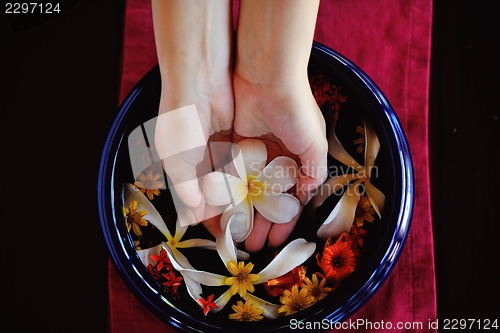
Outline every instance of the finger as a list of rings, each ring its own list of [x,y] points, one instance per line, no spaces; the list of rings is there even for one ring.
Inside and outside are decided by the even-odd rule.
[[[301,206],[298,213],[294,217],[291,221],[287,223],[279,224],[274,223],[270,229],[268,238],[269,240],[269,246],[272,248],[276,248],[283,244],[287,240],[294,228],[298,220],[303,209],[303,206]]]
[[[301,203],[304,205],[308,203],[313,193],[325,180],[327,176],[327,149],[328,149],[326,137],[317,137],[314,143],[301,155],[299,157],[301,161],[300,172],[297,189],[297,196]]]
[[[245,249],[249,252],[256,252],[262,249],[267,241],[268,235],[273,223],[264,218],[261,214],[256,211],[254,217],[254,226],[250,234],[245,241]]]

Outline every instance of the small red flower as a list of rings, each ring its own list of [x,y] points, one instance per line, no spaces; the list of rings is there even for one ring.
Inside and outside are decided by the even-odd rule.
[[[156,268],[159,272],[164,266],[167,270],[169,270],[173,269],[173,266],[169,258],[165,249],[162,249],[159,256],[154,254],[150,255],[150,258],[157,262],[156,267]]]
[[[207,315],[211,308],[215,309],[219,308],[217,304],[213,302],[214,296],[214,294],[209,295],[206,300],[203,298],[198,299],[197,301],[199,304],[199,305],[203,307],[203,312],[205,316]]]

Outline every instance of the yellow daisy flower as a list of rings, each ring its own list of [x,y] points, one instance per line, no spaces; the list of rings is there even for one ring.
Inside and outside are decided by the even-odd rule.
[[[139,174],[138,177],[140,181],[135,182],[134,185],[143,193],[145,193],[150,200],[154,200],[154,195],[159,196],[160,194],[159,188],[165,188],[165,183],[158,180],[162,175],[161,173],[155,174],[153,172],[153,168],[150,168],[146,175],[142,173]]]
[[[328,293],[332,291],[332,288],[328,287],[325,287],[326,281],[325,277],[319,283],[317,275],[314,273],[312,276],[312,280],[308,278],[307,277],[305,281],[302,285],[302,288],[307,290],[308,295],[313,297],[314,299],[314,303],[318,302],[317,301],[322,299],[328,295]]]
[[[373,216],[376,212],[372,206],[370,201],[368,197],[367,196],[363,196],[359,202],[356,208],[355,213],[355,221],[357,226],[359,227],[363,226],[365,220],[369,222],[373,222],[375,220]]]
[[[231,295],[235,295],[237,293],[242,297],[244,297],[248,291],[252,293],[255,289],[253,283],[259,280],[259,274],[250,274],[254,266],[251,262],[245,265],[243,261],[239,261],[237,265],[235,261],[228,261],[227,268],[233,277],[229,277],[224,280],[224,284],[231,286],[230,289]]]
[[[232,308],[235,312],[229,315],[229,319],[248,322],[262,320],[263,318],[262,314],[264,313],[264,309],[258,307],[258,305],[253,303],[249,300],[244,303],[239,300],[236,305],[232,305]]]
[[[132,229],[134,233],[138,236],[142,236],[142,232],[139,226],[147,226],[147,221],[143,217],[149,212],[146,210],[144,210],[137,212],[138,205],[138,201],[134,200],[130,204],[129,208],[123,206],[123,213],[125,217],[126,226],[128,231]]]
[[[308,289],[304,288],[301,289],[300,292],[298,286],[293,286],[291,291],[289,290],[285,290],[280,298],[280,302],[283,304],[278,310],[279,313],[285,313],[285,315],[290,315],[302,310],[308,307],[314,303],[314,297],[308,295]]]

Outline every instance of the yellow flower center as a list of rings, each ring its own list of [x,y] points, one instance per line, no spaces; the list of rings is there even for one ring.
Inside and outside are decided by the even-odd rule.
[[[252,314],[246,311],[241,314],[241,320],[244,321],[252,321],[253,316],[252,315]]]
[[[259,275],[250,273],[252,270],[254,265],[252,263],[244,264],[244,262],[239,262],[237,265],[235,261],[231,261],[227,264],[227,268],[233,277],[229,277],[224,280],[224,284],[231,286],[230,290],[231,290],[232,295],[238,294],[243,297],[245,296],[247,291],[252,292],[255,290],[253,284],[255,282],[259,279]]]

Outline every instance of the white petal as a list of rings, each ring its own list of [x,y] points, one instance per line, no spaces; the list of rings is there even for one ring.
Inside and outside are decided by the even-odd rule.
[[[138,203],[138,211],[147,210],[148,212],[143,218],[147,220],[152,224],[168,239],[172,237],[170,232],[167,227],[163,219],[159,213],[154,206],[144,194],[132,184],[126,183],[123,187],[123,198],[125,207],[129,208],[131,202],[135,199]]]
[[[171,253],[169,254],[169,258],[172,259],[172,255],[176,261],[183,267],[187,268],[194,269],[194,268],[189,262],[187,258],[180,251],[175,248],[169,247],[169,245],[165,243],[163,243],[163,247],[167,250],[171,250]]]
[[[204,176],[202,187],[206,202],[210,205],[217,206],[225,205],[234,202],[238,203],[248,194],[248,187],[242,179],[222,172],[215,171]]]
[[[280,317],[278,310],[281,306],[281,304],[277,305],[269,302],[253,295],[254,294],[247,293],[243,298],[248,301],[250,301],[254,304],[258,305],[260,308],[264,309],[263,316],[269,319],[274,319]]]
[[[255,196],[251,195],[252,203],[262,216],[272,222],[277,223],[285,223],[290,222],[295,215],[299,212],[300,207],[300,203],[298,199],[292,195],[287,193],[281,193],[277,194],[270,192],[262,192],[261,194]]]
[[[225,292],[213,302],[216,304],[217,304],[218,308],[214,309],[211,309],[212,313],[216,313],[223,309],[228,302],[231,298],[233,296],[230,291],[230,288],[228,288],[226,292]]]
[[[211,286],[221,286],[227,277],[221,275],[203,271],[201,271],[182,265],[177,261],[176,257],[173,253],[172,249],[166,245],[165,249],[169,252],[169,257],[174,268],[178,271],[184,276],[186,276],[199,283],[204,285]]]
[[[183,240],[185,241],[178,242],[176,247],[179,248],[183,248],[200,247],[205,249],[216,250],[216,246],[214,241],[206,239],[194,238],[193,239]]]
[[[334,129],[332,129],[328,138],[328,149],[330,154],[336,159],[346,165],[353,168],[358,171],[362,171],[363,167],[353,158],[347,153],[335,134]]]
[[[239,212],[243,213],[243,216],[239,215],[235,216],[234,221],[232,221],[230,229],[232,236],[233,240],[237,242],[241,242],[245,240],[248,236],[253,228],[254,215],[254,211],[252,203],[248,195],[242,202],[235,206],[231,204],[222,215],[220,221],[222,230],[225,230],[228,223],[229,219]]]
[[[162,244],[158,244],[157,246],[150,248],[136,251],[139,256],[141,260],[146,267],[150,264],[154,265],[157,262],[152,259],[149,257],[153,254],[160,256],[159,255],[162,249]]]
[[[380,148],[380,144],[378,138],[374,129],[370,121],[364,119],[365,125],[365,169],[366,167],[368,177],[370,177],[372,168]]]
[[[385,195],[372,184],[371,183],[369,179],[367,179],[364,183],[366,193],[374,209],[377,213],[377,214],[381,219],[381,214],[382,214],[385,202]]]
[[[348,173],[350,174],[346,174],[332,177],[326,180],[324,184],[319,188],[317,192],[311,200],[311,203],[314,209],[321,206],[328,197],[335,192],[341,189],[351,181],[359,178],[361,174],[354,174]]]
[[[340,200],[317,232],[317,236],[321,239],[326,239],[330,237],[334,238],[339,236],[343,232],[349,232],[350,229],[354,221],[355,213],[357,205],[360,200],[359,185],[359,181],[349,187],[343,195]]]
[[[246,180],[257,177],[260,172],[264,169],[267,161],[267,149],[265,145],[261,140],[255,139],[246,139],[237,143],[232,149],[232,157],[237,171],[241,178]]]
[[[297,164],[294,160],[288,157],[281,156],[272,160],[261,172],[256,179],[263,190],[268,192],[279,193],[285,192],[295,185],[297,183],[299,172]]]
[[[236,254],[235,252],[235,248],[232,237],[231,232],[231,224],[242,215],[244,219],[245,217],[244,213],[239,212],[230,217],[228,222],[222,233],[216,240],[217,251],[221,259],[226,266],[230,261],[237,262]]]
[[[316,248],[316,244],[312,242],[308,242],[301,238],[294,240],[282,249],[278,254],[259,274],[259,280],[254,284],[262,283],[268,280],[284,275],[307,260],[314,252]]]
[[[174,237],[178,240],[182,239],[183,236],[187,230],[189,226],[181,226],[179,219],[179,217],[176,221],[176,226],[175,233]]]

